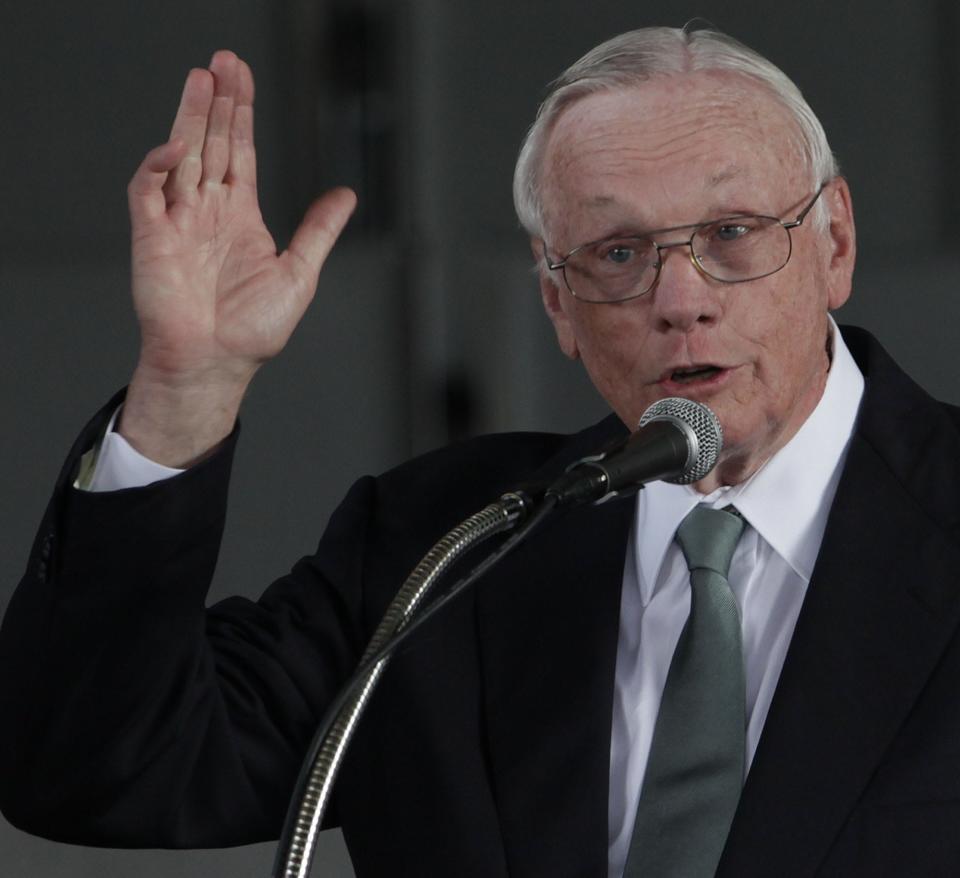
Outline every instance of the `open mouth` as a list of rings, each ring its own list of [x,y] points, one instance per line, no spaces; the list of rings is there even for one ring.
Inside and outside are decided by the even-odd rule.
[[[686,383],[691,383],[709,379],[716,375],[722,370],[718,367],[712,366],[704,366],[688,369],[682,369],[672,372],[670,376],[670,380],[681,384]]]

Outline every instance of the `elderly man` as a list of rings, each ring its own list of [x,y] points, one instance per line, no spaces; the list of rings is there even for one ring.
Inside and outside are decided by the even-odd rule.
[[[149,154],[131,184],[134,296],[143,336],[141,357],[122,406],[114,399],[80,437],[65,468],[2,633],[4,811],[15,824],[65,840],[126,845],[223,845],[274,837],[311,732],[404,575],[441,532],[535,470],[550,475],[633,428],[649,403],[673,395],[707,403],[721,420],[726,443],[716,468],[694,487],[652,483],[634,499],[574,511],[520,548],[395,661],[362,725],[340,779],[335,807],[359,875],[555,876],[954,875],[960,865],[960,725],[956,506],[957,412],[928,398],[863,331],[839,332],[827,313],[849,297],[856,248],[850,193],[836,169],[821,126],[793,84],[770,63],[720,33],[653,28],[625,34],[591,51],[556,82],[524,144],[516,172],[516,204],[538,262],[543,300],[564,353],[581,361],[616,415],[574,436],[531,434],[482,437],[355,484],[317,548],[254,603],[234,599],[204,611],[204,593],[216,559],[238,406],[257,367],[280,350],[310,300],[321,264],[353,206],[352,194],[337,189],[313,205],[287,251],[278,256],[257,212],[252,141],[252,75],[230,52],[188,77],[170,141]],[[720,544],[724,561],[696,560],[698,547]]]

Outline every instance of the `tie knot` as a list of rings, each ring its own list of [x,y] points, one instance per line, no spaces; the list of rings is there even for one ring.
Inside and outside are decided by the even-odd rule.
[[[703,506],[696,506],[685,518],[678,529],[676,538],[684,554],[688,566],[691,571],[703,568],[715,571],[726,579],[733,554],[744,526],[744,520],[731,506],[726,509],[713,509]]]

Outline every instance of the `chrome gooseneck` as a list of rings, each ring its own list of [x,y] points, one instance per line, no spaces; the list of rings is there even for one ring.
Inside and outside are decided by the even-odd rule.
[[[273,878],[307,878],[322,820],[328,806],[335,780],[350,741],[358,723],[390,658],[390,653],[379,655],[392,639],[406,627],[442,574],[463,554],[486,539],[514,528],[528,514],[527,501],[519,493],[509,493],[468,518],[439,540],[415,567],[390,604],[364,652],[358,672],[331,707],[317,734],[300,776],[275,859]]]

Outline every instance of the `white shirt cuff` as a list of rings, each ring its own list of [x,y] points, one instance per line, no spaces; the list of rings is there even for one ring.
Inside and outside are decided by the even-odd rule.
[[[159,464],[140,454],[118,433],[113,430],[120,408],[114,414],[100,443],[98,448],[94,449],[95,459],[91,475],[86,479],[79,479],[76,487],[93,492],[102,492],[141,487],[170,478],[185,471]]]

